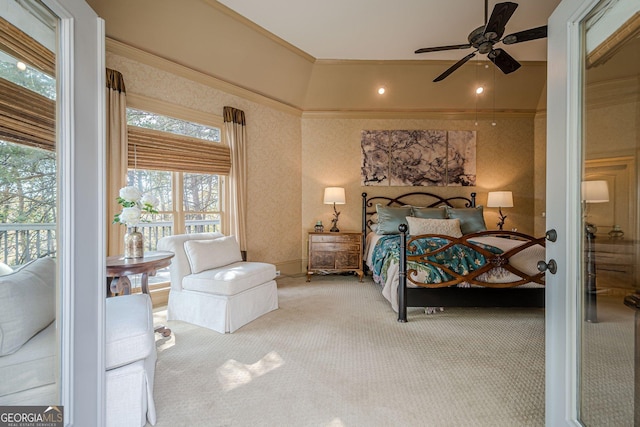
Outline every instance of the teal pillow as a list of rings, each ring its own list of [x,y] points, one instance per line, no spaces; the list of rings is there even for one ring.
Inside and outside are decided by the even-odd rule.
[[[378,216],[378,228],[376,233],[381,235],[388,234],[399,234],[398,226],[401,224],[407,224],[406,217],[412,215],[412,210],[411,206],[401,207],[390,207],[377,204],[376,209]]]
[[[417,207],[413,207],[412,212],[414,217],[426,219],[447,219],[447,211],[443,208],[435,208]]]
[[[447,207],[446,209],[448,218],[453,219],[459,219],[461,230],[464,235],[487,230],[483,215],[483,210],[482,206],[474,208],[455,208]]]

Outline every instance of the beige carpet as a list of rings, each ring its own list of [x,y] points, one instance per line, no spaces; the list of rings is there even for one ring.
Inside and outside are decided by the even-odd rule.
[[[634,406],[633,402],[634,390],[634,311],[623,305],[623,296],[615,296],[599,295],[597,304],[598,312],[598,323],[583,323],[582,370],[581,420],[588,426],[601,426],[632,427],[634,423]]]
[[[544,312],[540,309],[485,309],[451,308],[435,315],[425,315],[417,309],[411,309],[408,323],[401,325],[375,285],[368,278],[361,284],[352,276],[323,276],[306,283],[303,277],[278,279],[280,309],[263,316],[232,334],[222,334],[181,322],[169,322],[174,333],[170,339],[159,338],[155,391],[158,426],[544,426]],[[165,313],[159,310],[156,320],[160,323]]]

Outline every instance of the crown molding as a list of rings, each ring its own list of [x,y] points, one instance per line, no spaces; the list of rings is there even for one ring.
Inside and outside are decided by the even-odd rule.
[[[363,60],[341,59],[315,59],[315,65],[406,65],[443,66],[454,64],[459,61],[453,60],[438,60],[418,59],[388,60]],[[545,61],[520,61],[521,65],[532,66],[540,66],[547,67],[547,62]],[[490,61],[480,59],[483,66],[485,62],[489,65]]]
[[[436,120],[440,119],[455,120],[490,120],[494,118],[534,118],[538,112],[535,110],[477,110],[432,110],[329,110],[305,110],[302,114],[302,118],[317,119],[337,118],[360,119],[431,119]]]
[[[106,37],[105,42],[107,52],[130,59],[161,70],[187,79],[242,98],[287,113],[300,116],[302,111],[300,108],[288,104],[267,96],[231,83],[219,78],[200,72],[188,67],[150,53],[114,39]]]

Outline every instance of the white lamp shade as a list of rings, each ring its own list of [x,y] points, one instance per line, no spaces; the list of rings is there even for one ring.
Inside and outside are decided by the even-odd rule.
[[[609,194],[607,181],[603,180],[596,180],[592,181],[583,181],[581,186],[582,200],[588,203],[603,203],[609,201]]]
[[[487,207],[513,207],[513,200],[511,191],[497,191],[495,192],[489,192],[488,194]]]
[[[326,187],[324,194],[324,204],[345,204],[346,202],[345,196],[345,192],[344,188],[340,187]]]

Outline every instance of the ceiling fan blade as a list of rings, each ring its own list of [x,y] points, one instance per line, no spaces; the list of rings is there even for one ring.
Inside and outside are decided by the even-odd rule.
[[[433,82],[438,82],[444,79],[459,68],[476,55],[476,54],[477,53],[473,52],[472,53],[466,56],[457,62],[443,73],[434,79]]]
[[[543,26],[539,27],[526,30],[522,31],[505,36],[502,41],[503,43],[508,45],[537,39],[546,38],[547,36],[547,26]]]
[[[505,51],[499,48],[491,51],[487,56],[504,74],[508,74],[515,71],[522,65],[512,57]]]
[[[453,45],[436,47],[424,48],[419,49],[415,51],[416,54],[430,52],[461,49],[466,49],[472,47],[472,45],[470,44],[462,44],[460,45]]]
[[[518,6],[518,4],[511,2],[505,2],[496,4],[490,17],[485,27],[484,34],[485,38],[489,40],[498,40],[503,35],[506,25]]]

